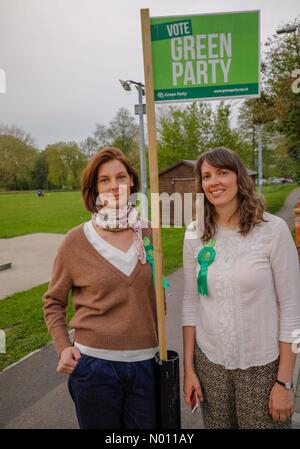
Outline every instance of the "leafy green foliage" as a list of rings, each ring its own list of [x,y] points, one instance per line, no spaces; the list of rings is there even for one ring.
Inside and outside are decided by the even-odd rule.
[[[65,187],[69,187],[73,189],[80,187],[81,174],[86,164],[86,158],[81,151],[76,142],[59,142],[47,146],[45,150],[45,158],[48,168],[48,179],[54,186]]]
[[[248,163],[249,146],[237,130],[232,128],[231,123],[231,106],[221,101],[215,111],[210,104],[204,103],[192,103],[185,107],[176,107],[172,106],[166,111],[160,114],[158,127],[159,135],[159,150],[158,154],[159,162],[159,168],[162,169],[182,159],[196,159],[203,152],[219,146],[224,146],[233,149]]]
[[[6,238],[38,232],[65,233],[71,228],[88,219],[90,215],[84,208],[80,192],[50,192],[43,197],[39,197],[34,193],[16,193],[0,194],[0,208],[1,212],[0,223],[0,238]]]
[[[262,79],[262,91],[261,98],[247,100],[240,111],[240,125],[246,139],[251,144],[253,157],[255,158],[255,149],[257,144],[256,125],[262,125],[263,145],[264,172],[267,177],[269,171],[278,176],[287,176],[292,177],[296,180],[300,178],[300,94],[293,92],[292,86],[295,80],[292,75],[293,71],[300,68],[300,56],[297,47],[297,36],[293,34],[284,34],[279,36],[275,35],[268,39],[265,45],[266,49],[265,57],[261,65]]]
[[[18,138],[10,135],[4,135],[0,135],[0,188],[8,190],[13,189],[26,189],[30,188],[31,180],[31,173],[34,168],[38,155],[38,151]]]

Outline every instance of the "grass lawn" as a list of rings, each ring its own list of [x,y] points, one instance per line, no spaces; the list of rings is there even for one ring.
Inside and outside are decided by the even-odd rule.
[[[71,228],[85,221],[89,218],[89,214],[84,208],[80,192],[50,192],[44,197],[39,197],[34,193],[0,194],[0,238],[7,238],[39,232],[62,233],[66,232]],[[286,197],[297,185],[282,185],[264,186],[264,195],[266,199],[268,211],[274,213],[279,210],[282,206]],[[172,238],[176,241],[180,234],[177,229],[169,230],[165,229],[163,232],[163,238],[167,238],[171,230]],[[171,244],[171,248],[176,248],[175,244]]]
[[[81,197],[80,192],[50,192],[44,197],[39,197],[34,193],[0,194],[0,238],[7,238],[39,232],[61,233],[65,233],[71,228],[88,219],[89,213],[85,211]]]
[[[46,283],[23,292],[17,293],[0,301],[0,329],[4,330],[6,334],[6,353],[0,353],[0,371],[6,367],[17,361],[29,353],[42,347],[51,341],[51,339],[46,328],[43,317],[42,302],[41,298],[47,289],[49,283]],[[68,321],[72,314],[72,306],[68,307]]]
[[[0,238],[9,238],[38,232],[65,233],[71,228],[89,219],[90,214],[85,211],[81,197],[80,192],[50,192],[44,197],[39,197],[34,193],[0,194]],[[184,233],[184,229],[162,229],[163,250],[165,255],[165,271],[167,275],[182,265],[182,242]]]
[[[67,230],[88,219],[89,215],[84,209],[79,192],[56,192],[48,194],[46,197],[38,198],[35,193],[21,194],[0,194],[0,238],[5,238],[37,232],[65,233]],[[6,354],[0,354],[0,371],[29,353],[49,343],[50,339],[43,319],[42,304],[41,298],[47,289],[47,283],[26,291],[15,294],[0,301],[0,328],[6,332]],[[182,266],[182,250],[183,238],[185,229],[169,229],[163,228],[162,233],[164,260],[164,271],[166,276]],[[269,212],[274,213],[281,208],[288,193],[296,187],[295,185],[264,186],[264,194],[266,198]],[[68,308],[68,319],[72,313],[72,306]]]
[[[183,239],[185,231],[185,228],[175,228],[171,229],[165,228],[162,231],[162,242],[164,258],[164,271],[166,275],[167,275],[173,272],[177,269],[182,266],[182,253]]]

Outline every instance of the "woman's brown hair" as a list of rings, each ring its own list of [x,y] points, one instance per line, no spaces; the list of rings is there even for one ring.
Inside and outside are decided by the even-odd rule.
[[[248,174],[245,166],[238,155],[233,151],[224,147],[220,147],[208,151],[200,155],[195,166],[195,179],[197,192],[203,193],[202,183],[201,168],[204,161],[217,168],[225,168],[234,171],[237,175],[238,196],[239,204],[239,232],[245,237],[253,227],[264,221],[263,216],[265,209],[265,204],[263,198],[258,195],[255,190],[255,184]],[[214,206],[207,199],[204,194],[204,232],[202,238],[205,241],[215,236],[216,231],[216,211]]]
[[[91,212],[97,212],[96,201],[98,196],[97,185],[99,167],[105,163],[114,160],[120,161],[124,166],[131,177],[134,185],[130,189],[131,194],[139,192],[139,178],[137,173],[121,150],[111,147],[106,147],[96,153],[88,163],[82,175],[81,191],[86,209]]]

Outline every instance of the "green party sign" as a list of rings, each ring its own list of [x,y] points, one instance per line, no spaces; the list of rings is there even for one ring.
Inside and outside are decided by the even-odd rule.
[[[259,11],[248,11],[246,12],[237,12],[175,17],[158,17],[150,19],[155,102],[159,103],[211,99],[246,97],[259,97],[259,78],[260,64]]]

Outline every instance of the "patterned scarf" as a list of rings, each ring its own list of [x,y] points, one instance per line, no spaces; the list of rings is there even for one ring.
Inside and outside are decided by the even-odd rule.
[[[130,202],[128,204],[117,209],[115,208],[103,207],[96,213],[92,213],[92,221],[98,228],[116,232],[117,231],[121,231],[125,229],[132,228],[133,230],[133,242],[138,258],[142,264],[146,264],[146,254],[143,242],[142,235],[142,227],[140,218],[137,212]]]

